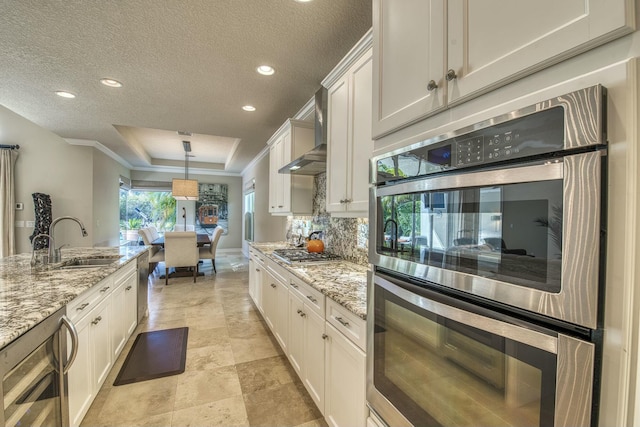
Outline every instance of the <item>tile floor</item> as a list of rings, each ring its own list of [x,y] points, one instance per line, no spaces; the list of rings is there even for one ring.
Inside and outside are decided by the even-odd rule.
[[[239,252],[219,254],[216,260],[217,275],[212,274],[211,262],[205,260],[201,270],[206,274],[194,284],[191,278],[171,278],[167,287],[159,276],[164,270],[162,263],[151,278],[152,282],[149,292],[149,315],[132,335],[84,419],[82,426],[327,426],[322,416],[259,315],[248,294],[248,262]],[[184,374],[115,387],[112,385],[137,334],[142,332],[183,326],[189,327],[186,369]]]

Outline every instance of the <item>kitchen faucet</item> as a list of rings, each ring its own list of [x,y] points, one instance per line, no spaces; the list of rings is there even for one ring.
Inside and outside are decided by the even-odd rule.
[[[49,249],[48,253],[50,262],[59,262],[61,258],[61,254],[60,250],[62,246],[57,249],[55,248],[54,237],[54,231],[55,225],[59,222],[63,220],[71,220],[76,222],[80,226],[83,237],[89,236],[85,228],[83,223],[77,218],[69,216],[63,216],[57,218],[53,220],[49,228],[49,234],[50,242]]]
[[[35,244],[38,238],[43,237],[47,237],[49,240],[49,247],[52,247],[54,244],[53,239],[49,234],[41,233],[35,236],[32,240],[32,253],[31,257],[30,264],[32,267],[36,265],[35,250]],[[47,258],[43,257],[42,260],[42,264],[44,265],[48,264],[49,260],[49,256],[47,254]]]

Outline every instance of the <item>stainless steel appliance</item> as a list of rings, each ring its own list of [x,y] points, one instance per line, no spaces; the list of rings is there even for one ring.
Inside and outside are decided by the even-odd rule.
[[[370,199],[370,262],[375,266],[369,288],[368,344],[368,400],[373,410],[391,425],[588,425],[597,420],[597,405],[592,405],[599,373],[598,356],[600,352],[604,246],[604,183],[606,163],[605,88],[595,86],[542,102],[373,159],[374,185]]]
[[[2,379],[0,386],[0,394],[3,398],[3,409],[0,413],[0,425],[13,426],[69,426],[67,373],[75,358],[78,346],[78,336],[74,326],[66,316],[66,308],[62,308],[12,343],[0,350],[0,372]],[[67,358],[67,335],[65,328],[69,331],[72,342],[70,356]]]
[[[149,252],[147,251],[139,256],[137,259],[138,287],[137,304],[137,311],[138,323],[140,323],[147,313],[148,309],[148,287],[149,265]]]

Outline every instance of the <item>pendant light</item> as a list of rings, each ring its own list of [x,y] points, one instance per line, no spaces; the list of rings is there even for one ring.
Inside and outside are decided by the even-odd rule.
[[[191,152],[191,148],[190,141],[182,141],[185,153],[185,178],[183,179],[174,178],[172,182],[172,196],[177,200],[198,200],[198,181],[188,179],[188,172],[189,152]]]

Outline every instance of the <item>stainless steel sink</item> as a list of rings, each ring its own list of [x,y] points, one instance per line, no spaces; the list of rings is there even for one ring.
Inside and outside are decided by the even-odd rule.
[[[97,258],[81,258],[75,259],[62,265],[59,269],[67,269],[90,268],[95,268],[112,264],[120,260],[120,256],[115,257]]]

